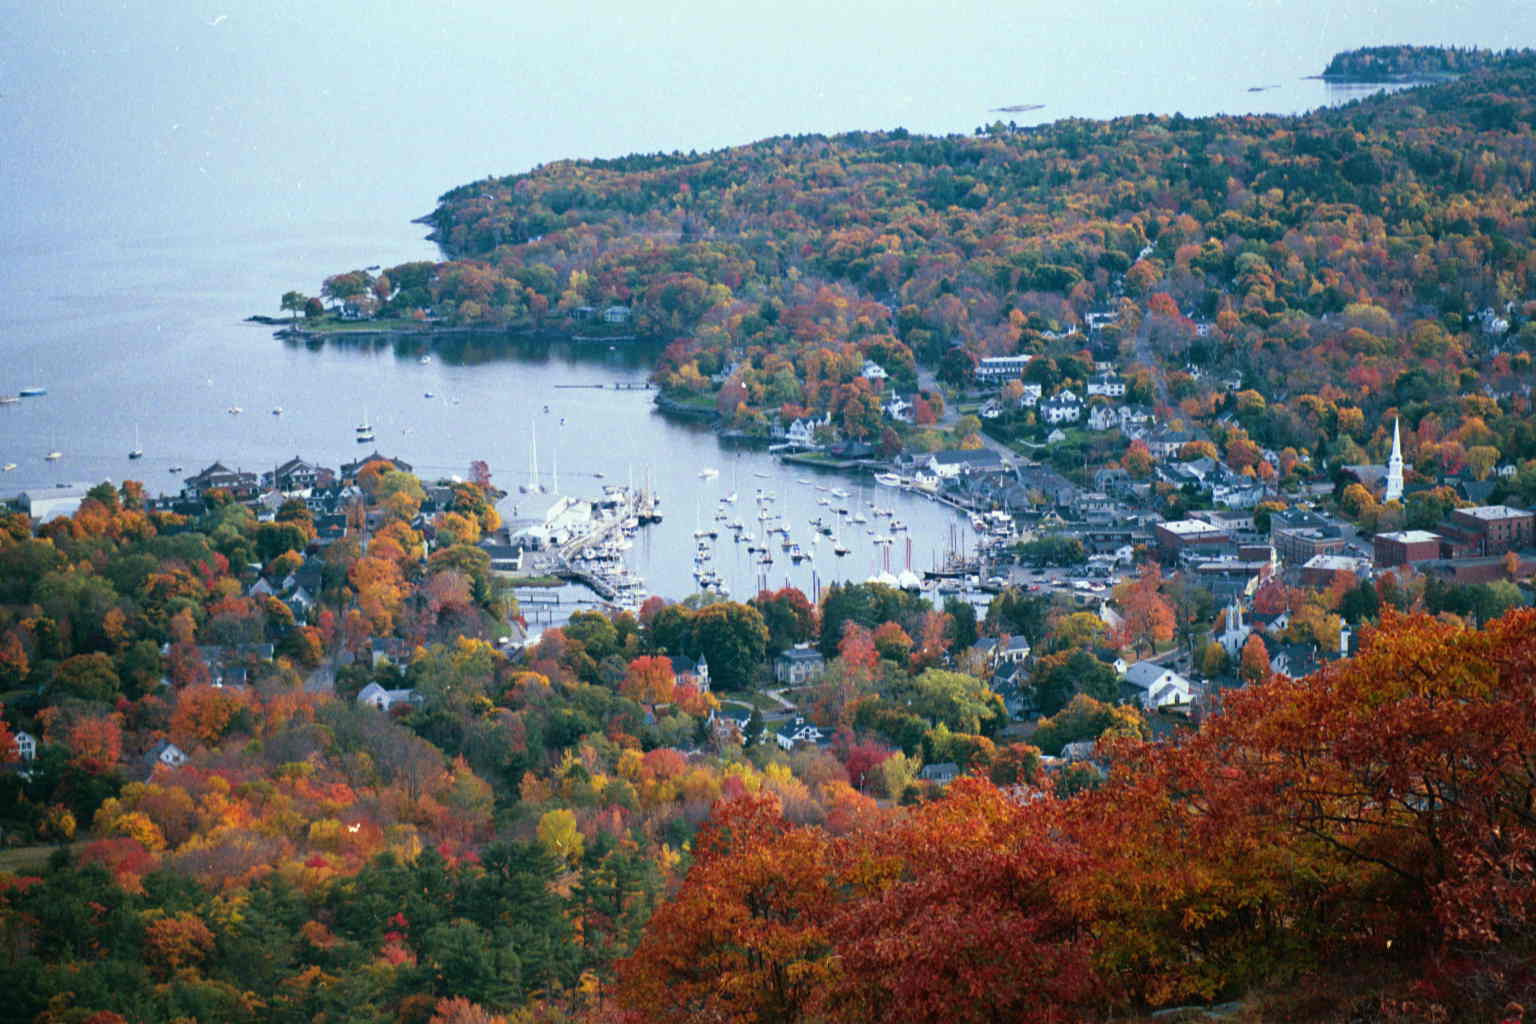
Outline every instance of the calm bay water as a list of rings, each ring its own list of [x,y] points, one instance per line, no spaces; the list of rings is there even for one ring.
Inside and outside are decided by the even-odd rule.
[[[740,497],[733,514],[757,526],[754,491],[770,489],[802,547],[811,548],[810,519],[834,517],[818,485],[848,489],[850,509],[860,505],[859,484],[844,476],[796,471],[763,452],[722,447],[708,427],[670,421],[653,411],[653,392],[613,390],[613,383],[644,381],[656,352],[652,345],[509,342],[474,336],[435,348],[343,343],[314,347],[277,340],[271,329],[240,322],[242,313],[263,308],[290,282],[366,261],[389,263],[435,255],[410,226],[399,234],[336,227],[304,243],[184,236],[56,249],[26,268],[29,299],[5,324],[17,353],[0,368],[0,391],[42,384],[49,394],[0,408],[0,462],[18,465],[0,479],[0,496],[67,483],[138,479],[155,493],[179,491],[182,479],[214,461],[258,473],[296,454],[333,467],[374,449],[409,461],[424,479],[467,474],[472,459],[488,461],[495,483],[514,494],[531,472],[529,436],[535,437],[541,481],[573,496],[597,496],[603,483],[650,479],[663,502],[664,521],[641,532],[628,560],[655,593],[678,598],[693,592],[693,530],[713,524],[719,498],[735,490]],[[945,507],[865,482],[866,525],[847,523],[841,537],[853,552],[839,560],[824,542],[812,562],[795,568],[774,542],[775,565],[762,568],[722,529],[715,565],[736,595],[753,593],[760,582],[812,589],[813,580],[863,579],[884,569],[927,568],[951,545],[974,545],[965,521]],[[873,544],[873,502],[892,508],[911,531],[888,549]],[[366,418],[377,431],[375,445],[356,445],[353,428]],[[513,498],[521,514],[538,513],[540,503]],[[126,458],[136,439],[146,453],[141,461]],[[717,478],[700,479],[704,467],[719,469]]]

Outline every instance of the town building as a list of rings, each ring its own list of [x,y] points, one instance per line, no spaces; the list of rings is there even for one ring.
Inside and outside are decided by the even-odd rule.
[[[984,357],[979,360],[973,372],[974,379],[979,383],[996,384],[1020,378],[1024,370],[1033,359],[1032,355],[1022,354],[1020,355]]]
[[[339,474],[342,480],[347,481],[354,480],[358,472],[365,466],[372,462],[380,461],[388,463],[397,471],[410,474],[413,470],[412,465],[402,460],[384,456],[376,450],[356,461],[344,464],[340,467]]]
[[[1270,520],[1270,539],[1283,563],[1290,565],[1301,565],[1318,556],[1339,554],[1345,549],[1347,542],[1345,531],[1340,524],[1314,512],[1302,510],[1273,511]]]
[[[803,717],[796,717],[793,721],[785,724],[775,734],[775,740],[782,749],[789,750],[800,744],[817,744],[823,737],[822,732],[818,726],[807,722]]]
[[[1451,510],[1448,523],[1442,525],[1440,532],[1449,540],[1454,538],[1470,548],[1469,555],[1480,556],[1500,555],[1510,551],[1531,547],[1533,543],[1533,530],[1536,526],[1536,513],[1502,505],[1492,505]]]
[[[270,487],[282,492],[308,491],[317,487],[327,487],[335,481],[335,471],[303,459],[295,454],[293,458],[277,466],[272,473],[264,474],[261,482],[263,487]]]
[[[1418,562],[1440,558],[1441,538],[1438,534],[1422,530],[1407,530],[1375,535],[1373,542],[1374,561],[1377,568],[1385,568],[1408,565]]]
[[[1081,419],[1084,405],[1074,392],[1068,389],[1040,402],[1039,407],[1041,419],[1047,424],[1074,423]]]
[[[1126,385],[1124,379],[1112,373],[1105,373],[1096,375],[1089,379],[1085,390],[1089,396],[1123,397],[1126,393]]]
[[[1395,419],[1394,423],[1393,446],[1388,461],[1384,495],[1384,501],[1401,500],[1403,493],[1403,462],[1400,435],[1400,419]]]
[[[1184,519],[1159,523],[1153,526],[1154,537],[1161,553],[1169,560],[1180,560],[1191,554],[1198,555],[1211,553],[1212,549],[1230,544],[1230,533],[1222,527],[1196,519]]]
[[[1003,469],[1002,459],[997,453],[989,449],[982,448],[971,450],[949,450],[932,453],[926,466],[932,473],[941,479],[953,479],[965,473],[996,471]]]
[[[145,755],[144,760],[152,770],[161,765],[172,768],[179,767],[187,762],[189,756],[175,744],[167,740],[161,739]]]
[[[29,516],[34,524],[40,524],[56,518],[73,516],[79,509],[91,488],[83,485],[60,486],[44,488],[23,492],[16,501],[18,508]]]
[[[774,677],[777,682],[790,686],[799,686],[819,678],[825,671],[825,658],[818,650],[804,646],[798,646],[782,652],[774,661]]]
[[[229,469],[220,462],[215,462],[197,474],[185,479],[182,496],[191,500],[202,500],[211,492],[217,490],[227,491],[236,501],[247,501],[257,496],[258,479],[255,473]]]
[[[357,694],[356,704],[372,706],[383,712],[387,712],[398,706],[415,706],[423,701],[415,689],[410,688],[390,690],[386,689],[376,682],[371,682]]]
[[[1122,691],[1127,700],[1133,701],[1145,710],[1153,710],[1167,706],[1188,704],[1190,700],[1190,685],[1188,679],[1171,669],[1151,661],[1142,661],[1129,666],[1122,679]]]
[[[1370,575],[1372,567],[1369,560],[1341,555],[1319,554],[1308,560],[1300,568],[1300,582],[1306,587],[1325,588],[1331,585],[1336,576],[1341,573],[1350,573],[1361,579]]]

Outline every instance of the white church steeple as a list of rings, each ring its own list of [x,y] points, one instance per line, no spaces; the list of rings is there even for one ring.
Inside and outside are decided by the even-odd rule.
[[[1394,421],[1394,435],[1392,451],[1388,462],[1384,501],[1401,500],[1403,492],[1403,464],[1400,439],[1400,419]]]

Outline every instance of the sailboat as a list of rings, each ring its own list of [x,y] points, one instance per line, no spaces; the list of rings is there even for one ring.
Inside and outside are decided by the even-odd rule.
[[[834,522],[834,531],[832,535],[833,552],[835,556],[840,558],[849,554],[850,550],[847,546],[843,544],[840,538],[840,534],[836,531],[835,526],[836,519]]]
[[[532,422],[530,422],[529,457],[529,478],[528,482],[520,486],[520,492],[525,493],[541,493],[543,489],[539,481],[537,462],[536,435]]]
[[[63,457],[61,452],[51,444],[49,452],[45,456],[46,461],[55,461],[59,460]],[[51,441],[56,442],[56,438],[51,436]]]
[[[139,442],[139,433],[137,425],[135,427],[135,441],[133,447],[128,454],[129,460],[136,460],[142,458],[144,453]]]
[[[356,440],[360,443],[368,443],[374,441],[375,437],[374,431],[370,424],[367,412],[365,407],[363,422],[355,428]]]

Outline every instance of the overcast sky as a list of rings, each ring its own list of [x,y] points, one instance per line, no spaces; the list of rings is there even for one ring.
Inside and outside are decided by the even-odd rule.
[[[201,3],[50,0],[15,5],[0,29],[0,179],[5,187],[0,227],[10,235],[131,233],[189,223],[226,225],[231,232],[274,231],[299,222],[415,217],[454,184],[559,158],[722,146],[780,133],[895,127],[932,132],[967,131],[1002,104],[1046,102],[1048,116],[1233,109],[1247,87],[1316,74],[1334,51],[1360,45],[1405,42],[1507,47],[1536,45],[1529,0],[1387,0],[1370,4],[1335,0],[1207,0],[1134,6],[1121,0],[904,4],[849,2],[524,3],[459,0],[430,6],[374,0],[207,0]]]

